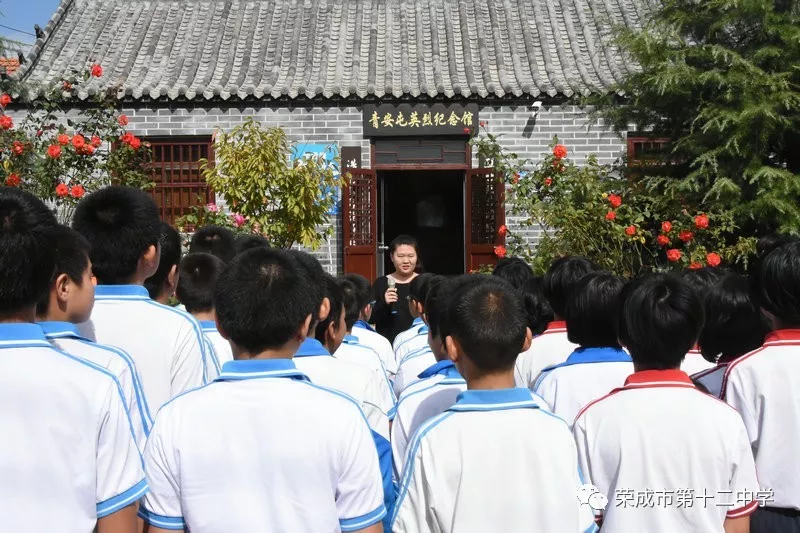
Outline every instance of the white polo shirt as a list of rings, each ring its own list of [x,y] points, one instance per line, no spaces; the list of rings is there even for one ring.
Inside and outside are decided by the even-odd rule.
[[[396,371],[397,364],[392,345],[387,339],[375,331],[370,325],[363,321],[359,320],[354,325],[352,335],[358,338],[359,343],[373,349],[379,356],[384,366],[389,378],[392,379]]]
[[[400,344],[395,352],[395,357],[399,367],[405,357],[408,355],[428,346],[428,340],[429,328],[424,323],[416,328],[416,333]]]
[[[546,368],[566,361],[568,357],[579,346],[568,341],[565,321],[549,322],[547,329],[541,334],[533,338],[530,348],[519,355],[516,362],[515,375],[515,380],[518,387],[526,387],[533,390],[536,380],[541,372]]]
[[[333,355],[337,359],[357,364],[368,369],[372,374],[375,385],[379,392],[381,410],[386,413],[390,421],[394,419],[395,413],[396,398],[382,362],[378,354],[370,348],[360,343],[358,338],[352,335],[346,335],[342,344]]]
[[[691,375],[692,380],[706,387],[710,394],[718,398],[722,398],[722,385],[728,365],[728,363],[722,363],[701,372]]]
[[[344,394],[312,384],[289,359],[228,361],[215,382],[185,394],[165,405],[159,412],[145,451],[145,467],[151,488],[139,514],[151,525],[162,528],[210,533],[273,531],[308,533],[359,530],[381,521],[386,513],[377,455],[368,426],[357,403]]]
[[[37,324],[0,324],[0,416],[0,507],[3,511],[3,530],[16,533],[86,533],[93,530],[97,519],[114,513],[138,500],[147,490],[141,460],[118,382],[108,371],[94,364],[56,349],[47,340],[42,329]]]
[[[121,388],[124,400],[130,416],[139,449],[143,450],[146,439],[152,425],[152,417],[147,404],[137,370],[130,356],[118,348],[95,343],[81,336],[76,325],[68,322],[41,322],[39,324],[48,340],[58,349],[64,352],[95,364],[109,371],[117,380]]]
[[[687,353],[681,365],[680,369],[690,376],[697,373],[713,368],[715,364],[704,359],[702,354],[698,347],[694,347]]]
[[[543,398],[553,413],[564,419],[571,427],[579,411],[590,402],[623,385],[627,377],[634,372],[631,356],[621,349],[608,347],[599,348],[578,348],[562,363],[544,369],[537,380],[533,391]]]
[[[416,336],[420,327],[426,325],[421,317],[418,317],[414,319],[410,328],[404,331],[399,333],[395,338],[392,344],[393,351],[396,353],[399,347],[405,342],[411,338]]]
[[[800,329],[777,330],[768,335],[762,347],[739,358],[729,364],[723,383],[724,399],[741,413],[755,458],[762,489],[774,489],[774,500],[768,504],[772,507],[800,509],[800,462],[797,457],[800,446],[800,370]]]
[[[213,381],[218,376],[221,371],[221,367],[225,363],[233,360],[232,350],[229,342],[221,336],[214,321],[199,321],[199,323],[206,341],[207,353],[206,374],[208,382]]]
[[[100,286],[95,289],[95,304],[90,320],[78,326],[82,335],[97,342],[121,348],[133,358],[139,372],[150,409],[155,412],[167,401],[181,393],[204,384],[206,359],[204,339],[199,324],[191,315],[160,304],[150,299],[147,290],[142,286],[134,285]]]
[[[360,365],[346,361],[334,358],[320,342],[313,338],[308,337],[294,356],[294,363],[298,369],[310,378],[312,383],[333,389],[346,394],[357,401],[361,406],[371,428],[388,441],[389,437],[389,413],[383,412],[380,390],[372,372]]]
[[[427,343],[415,351],[408,353],[399,363],[393,386],[395,393],[398,397],[402,394],[407,387],[420,379],[419,374],[437,362],[435,357],[431,349]]]
[[[573,429],[586,482],[594,485],[609,499],[602,525],[603,531],[626,533],[724,532],[723,524],[726,518],[738,518],[749,514],[757,508],[758,481],[746,431],[739,415],[727,405],[695,388],[688,375],[679,370],[649,370],[635,373],[627,379],[624,386],[590,404],[578,415]]]
[[[579,471],[575,444],[565,421],[537,407],[528,389],[470,390],[461,393],[452,407],[421,425],[411,441],[393,520],[393,531],[406,533],[435,531],[446,533],[520,532],[582,532],[594,530],[593,514],[577,500],[577,492],[582,483]]]
[[[391,428],[391,439],[395,476],[398,481],[402,472],[407,451],[407,443],[420,425],[429,419],[443,412],[455,403],[457,396],[467,388],[466,382],[461,376],[452,361],[446,360],[434,364],[420,374],[420,379],[405,389],[398,401],[397,408],[397,414]]]

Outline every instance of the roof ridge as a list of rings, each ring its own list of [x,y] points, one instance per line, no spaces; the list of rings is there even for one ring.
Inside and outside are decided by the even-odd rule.
[[[25,62],[21,64],[19,69],[15,74],[16,79],[23,80],[27,73],[32,70],[48,40],[53,34],[55,29],[75,2],[77,0],[60,0],[59,4],[52,16],[43,30],[44,34],[44,38],[38,38],[28,52]]]

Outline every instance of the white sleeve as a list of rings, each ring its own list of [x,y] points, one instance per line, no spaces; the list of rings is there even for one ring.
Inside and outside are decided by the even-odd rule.
[[[144,500],[138,515],[148,524],[164,529],[183,531],[185,526],[182,514],[180,498],[180,481],[175,459],[175,451],[170,445],[166,432],[169,428],[168,412],[163,407],[157,416],[155,424],[145,447],[144,458],[145,467],[148,483],[151,488]]]
[[[391,379],[396,374],[397,368],[397,363],[394,351],[391,345],[387,339],[380,337],[377,343],[376,349],[383,363],[388,378]]]
[[[378,395],[378,404],[381,409],[387,416],[390,421],[394,419],[396,412],[396,397],[394,393],[383,364],[378,354],[372,350],[380,365],[380,367],[374,374],[375,387]]]
[[[572,429],[577,451],[579,469],[583,476],[584,483],[589,484],[593,484],[593,478],[590,466],[591,463],[588,455],[589,449],[585,427],[585,417],[578,417],[575,421]]]
[[[190,317],[186,317],[186,321],[179,331],[171,371],[171,384],[170,399],[182,393],[201,386],[206,383],[205,377],[206,355],[206,346],[199,325]]]
[[[205,380],[207,384],[215,380],[219,375],[221,371],[219,360],[213,345],[209,338],[204,333],[203,339],[205,354]]]
[[[391,527],[394,533],[405,533],[428,532],[434,530],[428,522],[428,509],[433,507],[433,503],[429,497],[433,490],[426,479],[425,464],[422,457],[423,452],[422,447],[416,445],[419,437],[415,437],[412,442],[414,446],[413,457],[408,457],[401,478],[400,491],[395,505],[395,509]]]
[[[116,374],[120,384],[121,392],[130,416],[132,426],[138,449],[143,451],[149,429],[149,425],[143,410],[144,408],[136,392],[136,386],[130,368],[126,365],[120,365],[119,371]]]
[[[725,516],[732,519],[746,516],[755,511],[758,506],[758,502],[756,498],[759,488],[754,458],[747,433],[743,425],[738,423],[739,431],[733,449],[734,461],[729,489],[732,491],[732,505]]]
[[[371,428],[388,441],[390,439],[389,424],[389,415],[383,409],[381,405],[380,393],[376,384],[376,380],[370,379],[367,386],[362,404],[363,412]]]
[[[515,385],[520,388],[527,388],[531,389],[533,385],[533,381],[530,376],[530,363],[528,360],[531,356],[531,352],[529,349],[528,351],[521,353],[518,357],[515,364]]]
[[[408,438],[408,434],[404,418],[399,411],[393,422],[391,428],[391,442],[393,461],[393,474],[398,483],[403,470],[407,452]]]
[[[361,530],[379,522],[385,517],[387,511],[384,504],[383,484],[376,447],[370,430],[359,409],[353,409],[351,417],[351,429],[343,433],[344,437],[344,450],[336,492],[336,505],[339,517],[340,529],[344,532]]]
[[[727,378],[724,392],[725,396],[725,401],[739,412],[747,432],[753,454],[757,453],[760,435],[759,428],[759,419],[754,415],[755,407],[752,401],[749,397],[747,387],[749,384],[744,383],[742,373],[738,367],[732,367]]]
[[[96,510],[98,519],[110,515],[134,503],[146,493],[148,489],[142,466],[142,459],[134,437],[132,424],[122,396],[122,391],[117,379],[107,373],[108,380],[104,404],[101,411],[102,417],[97,437]]]
[[[551,412],[555,407],[555,399],[556,388],[554,385],[555,378],[546,379],[551,373],[546,373],[540,374],[533,389],[533,393],[542,398]],[[571,420],[567,420],[568,424],[572,422]]]

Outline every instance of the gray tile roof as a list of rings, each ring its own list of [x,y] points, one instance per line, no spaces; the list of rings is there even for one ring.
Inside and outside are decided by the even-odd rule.
[[[111,86],[119,88],[119,98],[171,100],[314,98],[416,97],[567,96],[605,90],[632,68],[609,42],[613,24],[641,25],[654,0],[63,0],[40,39],[36,42],[20,72],[26,81],[57,84],[65,72],[99,61],[106,71],[101,79],[93,80],[81,98]]]

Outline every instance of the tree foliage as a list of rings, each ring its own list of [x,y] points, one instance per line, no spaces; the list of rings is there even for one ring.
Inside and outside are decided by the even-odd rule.
[[[208,161],[200,161],[203,175],[212,189],[222,196],[230,209],[245,217],[254,230],[264,235],[275,247],[288,248],[296,243],[315,249],[330,235],[332,228],[324,230],[320,227],[328,221],[328,213],[337,201],[336,190],[344,184],[335,164],[329,164],[323,155],[293,159],[291,146],[282,128],[267,128],[250,119],[227,132],[220,133],[215,144],[215,164],[211,165]]]
[[[620,82],[611,94],[590,98],[590,103],[598,106],[599,115],[622,133],[634,126],[637,131],[670,139],[667,169],[656,177],[643,179],[644,185],[675,205],[730,211],[741,234],[758,235],[775,231],[800,234],[800,45],[800,6],[797,0],[663,0],[642,28],[621,30],[617,41],[630,61],[640,68]]]

